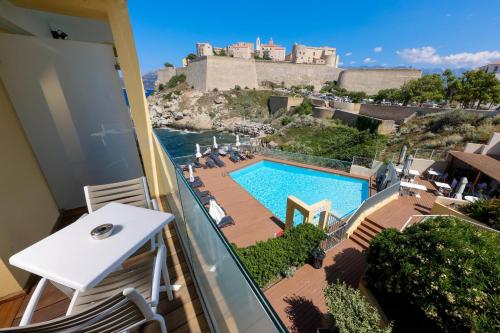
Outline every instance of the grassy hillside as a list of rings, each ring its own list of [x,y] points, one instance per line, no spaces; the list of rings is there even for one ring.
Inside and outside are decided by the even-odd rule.
[[[332,122],[331,124],[325,127],[311,127],[307,126],[301,127],[291,127],[278,134],[266,138],[268,142],[273,141],[279,144],[282,150],[342,160],[351,161],[354,156],[373,158],[376,152],[382,150],[385,146],[387,141],[387,137],[382,135],[370,133],[366,131],[360,131],[354,128]]]
[[[264,119],[269,118],[269,109],[268,104],[270,96],[278,94],[271,90],[266,90],[234,89],[224,94],[228,102],[228,107],[230,112],[230,116],[242,116],[247,118]]]
[[[462,150],[467,142],[482,143],[486,143],[494,132],[500,132],[500,116],[493,117],[482,117],[461,111],[454,111],[442,114],[434,114],[415,118],[400,127],[400,131],[393,136],[389,141],[386,151],[388,153],[398,152],[401,147],[405,144],[409,147],[414,148],[448,150]]]

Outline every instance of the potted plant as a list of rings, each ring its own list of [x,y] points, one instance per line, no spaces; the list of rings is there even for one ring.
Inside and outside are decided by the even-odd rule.
[[[323,264],[323,261],[325,257],[325,251],[318,247],[311,251],[311,264],[314,268],[318,269],[322,268]]]

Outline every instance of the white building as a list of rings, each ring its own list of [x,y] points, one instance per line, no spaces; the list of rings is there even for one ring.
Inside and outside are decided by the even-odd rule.
[[[271,37],[268,44],[262,44],[260,45],[260,39],[258,38],[258,42],[260,46],[260,50],[257,55],[262,58],[271,60],[276,61],[285,61],[286,51],[285,47],[284,47],[280,45],[274,44],[273,40]]]
[[[326,65],[337,68],[339,62],[339,58],[336,53],[336,48],[330,47],[315,47],[307,46],[299,44],[294,44],[291,55],[291,63],[321,64]]]
[[[196,49],[197,55],[198,57],[205,56],[210,56],[214,54],[213,48],[211,44],[209,43],[196,43]]]
[[[228,55],[233,57],[236,58],[251,59],[252,58],[252,54],[254,51],[254,47],[253,43],[245,42],[239,42],[228,46]]]

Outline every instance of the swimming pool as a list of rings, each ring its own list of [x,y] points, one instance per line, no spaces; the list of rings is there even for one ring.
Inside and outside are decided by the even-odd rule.
[[[325,199],[330,200],[333,212],[340,217],[352,212],[359,207],[364,200],[368,198],[369,194],[368,181],[330,173],[264,160],[239,170],[230,173],[231,178],[241,186],[275,215],[284,222],[286,217],[286,204],[288,195],[293,195],[309,205]]]

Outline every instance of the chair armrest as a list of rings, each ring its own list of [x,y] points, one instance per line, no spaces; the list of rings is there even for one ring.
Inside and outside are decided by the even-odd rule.
[[[153,210],[160,211],[157,199],[156,198],[152,198],[154,199],[151,199],[151,203],[153,208]]]
[[[42,278],[38,283],[28,303],[24,313],[21,319],[19,326],[25,326],[29,324],[30,324],[33,315],[39,300],[42,294],[44,289],[47,282],[47,278]]]

